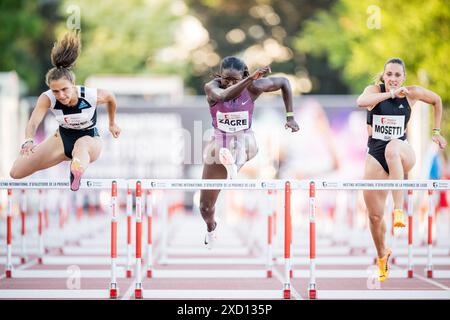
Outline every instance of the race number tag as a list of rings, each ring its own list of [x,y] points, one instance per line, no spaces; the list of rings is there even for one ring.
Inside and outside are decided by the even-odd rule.
[[[393,116],[373,115],[372,138],[380,140],[387,141],[398,138],[403,137],[405,129],[404,126],[405,120],[405,116]]]
[[[249,128],[249,111],[242,111],[240,112],[233,112],[225,113],[217,112],[216,116],[218,129],[219,129],[225,132],[232,133],[244,130]]]
[[[90,126],[92,123],[89,118],[89,114],[84,114],[80,114],[64,115],[60,117],[60,125],[63,127],[71,129],[83,129]]]

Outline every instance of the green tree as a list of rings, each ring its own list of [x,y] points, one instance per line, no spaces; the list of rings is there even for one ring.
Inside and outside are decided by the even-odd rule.
[[[173,42],[173,38],[176,22],[181,18],[170,11],[171,0],[159,0],[101,1],[94,4],[88,0],[78,0],[74,1],[65,1],[60,9],[62,15],[66,16],[66,21],[58,27],[59,38],[73,26],[73,21],[79,12],[82,46],[82,51],[76,66],[77,81],[82,82],[91,74],[141,74],[174,72],[178,68],[183,69],[186,63],[178,63],[161,65],[153,59],[159,49],[169,45]]]
[[[350,87],[353,93],[361,93],[364,87],[373,82],[373,78],[382,71],[385,61],[392,57],[400,57],[405,61],[407,74],[407,84],[418,84],[433,90],[441,96],[447,111],[450,104],[450,79],[447,75],[450,71],[450,6],[448,0],[433,0],[425,1],[413,0],[406,2],[399,0],[386,1],[374,0],[341,0],[333,6],[331,10],[318,12],[305,26],[298,36],[296,43],[296,49],[300,52],[308,52],[317,56],[326,56],[331,67],[342,72],[343,79]],[[448,121],[443,122],[448,134],[450,127]]]
[[[15,70],[18,74],[25,86],[27,93],[36,94],[45,87],[43,76],[49,64],[49,57],[47,52],[43,50],[46,43],[50,43],[54,36],[53,27],[58,20],[57,11],[58,1],[37,1],[15,0],[1,0],[0,5],[0,71],[8,71]]]
[[[326,62],[326,57],[317,57],[301,51],[294,52],[293,47],[295,36],[303,27],[304,22],[318,10],[330,8],[336,1],[332,0],[251,0],[247,1],[237,0],[185,0],[194,15],[198,17],[210,34],[210,45],[216,54],[222,58],[228,55],[244,55],[249,48],[261,46],[268,40],[275,41],[290,51],[290,56],[286,59],[274,59],[271,64],[273,72],[282,72],[300,77],[305,76],[311,79],[314,83],[311,93],[345,93],[349,90],[339,77],[337,73],[332,71]],[[217,64],[205,70],[194,72],[194,76],[189,79],[189,84],[196,88],[198,93],[203,93],[202,83],[208,79],[217,69]],[[230,31],[238,29],[242,32],[241,39],[230,41]],[[265,63],[263,58],[255,64],[260,66]],[[271,50],[264,47],[266,53]]]

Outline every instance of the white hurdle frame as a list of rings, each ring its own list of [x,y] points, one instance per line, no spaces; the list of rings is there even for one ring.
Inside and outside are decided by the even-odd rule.
[[[138,180],[110,179],[83,179],[80,186],[81,189],[112,189],[111,206],[112,210],[111,225],[116,225],[117,211],[117,189],[125,189],[133,182],[136,186],[136,194],[137,198],[136,209],[136,250],[136,282],[135,298],[142,298],[141,267],[141,245],[140,241],[142,225],[138,227],[142,217],[141,196],[141,190],[214,190],[218,189],[229,190],[285,190],[285,277],[282,294],[283,298],[290,299],[291,294],[290,287],[290,256],[292,236],[291,231],[291,211],[290,204],[291,190],[297,189],[310,190],[310,271],[309,294],[310,299],[316,299],[318,295],[315,279],[315,198],[316,190],[411,190],[408,195],[408,221],[411,225],[413,213],[411,196],[413,190],[427,190],[429,203],[428,208],[428,251],[426,271],[428,277],[432,279],[432,248],[433,244],[432,237],[433,210],[432,195],[433,191],[450,189],[450,180],[357,180],[343,181],[321,180],[204,180],[179,179],[165,180],[160,179],[155,180],[145,179]],[[39,179],[37,180],[0,180],[0,189],[8,189],[8,216],[9,220],[7,224],[8,232],[7,238],[8,254],[6,269],[12,277],[11,249],[12,189],[38,189],[40,194],[47,189],[69,189],[69,181],[54,181]],[[118,298],[118,290],[115,275],[115,258],[117,254],[117,236],[112,226],[111,239],[111,273],[112,279],[110,289],[110,298]],[[44,206],[41,194],[39,200],[39,228],[43,229],[42,217]],[[408,244],[412,246],[412,236],[412,232],[408,238]],[[412,268],[412,253],[407,266]],[[39,245],[43,249],[42,237]],[[116,289],[114,295],[111,289]]]

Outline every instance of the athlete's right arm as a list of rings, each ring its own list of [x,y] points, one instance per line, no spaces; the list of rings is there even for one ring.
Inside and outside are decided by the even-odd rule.
[[[34,138],[37,129],[39,125],[42,121],[51,104],[50,100],[45,94],[41,94],[38,99],[35,107],[27,124],[25,132],[25,141],[22,145],[21,150],[21,154],[28,154],[32,149],[34,145]]]
[[[365,88],[365,89],[362,94],[358,97],[357,102],[358,107],[369,108],[369,110],[371,109],[379,103],[391,97],[390,92],[380,92],[380,90],[379,86],[375,85],[370,85]]]
[[[219,81],[215,79],[205,84],[204,88],[209,104],[213,104],[220,101],[228,101],[233,99],[239,96],[243,90],[251,84],[253,80],[251,77],[248,77],[225,89],[221,88]]]
[[[228,101],[233,99],[239,96],[245,88],[247,88],[253,81],[261,78],[271,72],[270,66],[266,66],[256,70],[249,76],[241,80],[235,84],[225,89],[220,87],[220,82],[217,78],[205,84],[204,89],[207,96],[207,99],[210,105],[220,101]]]

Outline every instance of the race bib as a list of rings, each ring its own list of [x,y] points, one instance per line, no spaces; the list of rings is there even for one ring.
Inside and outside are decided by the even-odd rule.
[[[404,132],[405,130],[404,126],[405,120],[405,116],[393,116],[373,115],[372,132],[372,138],[380,140],[387,141],[398,138],[404,136]]]
[[[73,129],[83,129],[89,127],[92,123],[87,115],[81,114],[73,114],[71,115],[67,115],[61,116],[60,121],[59,121],[61,126],[66,128]]]
[[[232,133],[244,130],[249,128],[249,111],[242,111],[240,112],[233,112],[225,113],[217,112],[216,116],[218,129],[219,129],[225,132]]]

